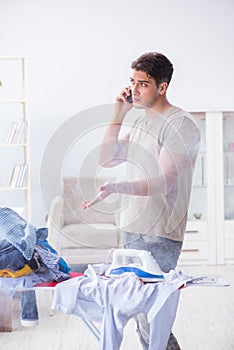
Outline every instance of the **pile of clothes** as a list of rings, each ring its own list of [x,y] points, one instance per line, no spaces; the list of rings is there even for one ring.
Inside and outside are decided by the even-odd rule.
[[[70,278],[69,273],[70,269],[66,263],[51,246],[47,241],[48,235],[48,230],[46,227],[42,228],[37,228],[25,220],[12,209],[5,207],[0,209],[0,276],[0,280],[4,285],[8,284],[6,281],[9,277],[18,278],[27,276],[27,286],[32,286],[36,283],[40,283],[50,281],[55,281],[59,282]]]

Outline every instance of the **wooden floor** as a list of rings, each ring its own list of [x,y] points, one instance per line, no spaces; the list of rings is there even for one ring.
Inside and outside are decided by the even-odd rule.
[[[190,287],[182,290],[180,302],[174,327],[174,332],[181,346],[182,350],[229,350],[234,349],[234,265],[227,265],[225,266],[200,266],[182,267],[183,271],[190,274],[209,273],[216,273],[224,275],[228,278],[231,283],[231,287]],[[15,311],[14,331],[10,333],[0,333],[0,350],[39,350],[43,349],[50,350],[98,350],[99,347],[96,339],[78,317],[66,315],[61,313],[57,313],[53,316],[49,316],[47,306],[47,292],[40,291],[38,294],[38,302],[40,310],[40,325],[34,328],[23,328],[20,324],[20,314],[19,301],[14,303]],[[125,330],[125,334],[121,350],[141,350],[135,331],[135,326],[134,321],[130,321]]]

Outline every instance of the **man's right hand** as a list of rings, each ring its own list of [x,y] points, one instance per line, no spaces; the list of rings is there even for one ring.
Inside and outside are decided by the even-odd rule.
[[[120,118],[119,122],[120,121],[122,121],[125,117],[126,115],[132,107],[133,105],[127,101],[127,96],[130,96],[131,94],[131,88],[132,87],[128,86],[124,88],[123,88],[120,93],[116,98],[115,105],[115,117],[119,119]]]
[[[119,134],[122,127],[124,119],[126,115],[132,107],[132,103],[128,103],[126,96],[130,96],[130,86],[124,88],[116,98],[115,105],[115,109],[114,114],[110,123],[107,128],[103,139],[100,147],[99,156],[99,164],[103,167],[107,168],[116,166],[126,161],[127,159],[129,140],[129,135],[125,138],[119,138]],[[91,204],[84,204],[84,208]]]

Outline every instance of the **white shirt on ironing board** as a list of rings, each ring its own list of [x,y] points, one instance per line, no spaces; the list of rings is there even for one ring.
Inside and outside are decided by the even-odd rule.
[[[125,273],[116,278],[109,278],[96,275],[95,271],[91,265],[85,272],[85,276],[69,280],[56,285],[53,303],[53,308],[64,313],[73,314],[87,320],[101,322],[100,349],[104,350],[108,349],[119,350],[122,341],[124,328],[130,318],[134,317],[138,314],[143,313],[147,314],[148,320],[151,326],[149,350],[165,350],[166,346],[176,314],[179,296],[178,288],[184,284],[185,276],[172,271],[168,274],[164,282],[156,283],[144,283],[132,273]]]

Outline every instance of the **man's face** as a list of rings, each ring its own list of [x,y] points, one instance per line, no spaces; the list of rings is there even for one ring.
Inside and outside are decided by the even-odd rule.
[[[131,79],[131,85],[133,101],[133,106],[136,108],[153,108],[157,102],[159,98],[160,94],[159,92],[160,90],[160,85],[158,88],[155,81],[153,78],[148,77],[146,73],[142,71],[138,71],[134,70]]]

